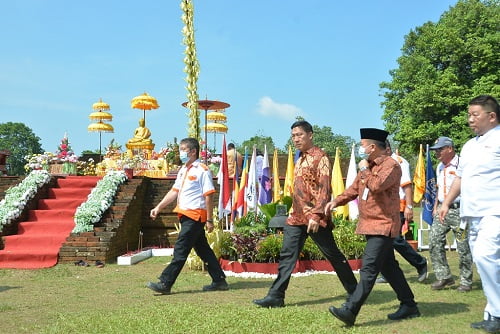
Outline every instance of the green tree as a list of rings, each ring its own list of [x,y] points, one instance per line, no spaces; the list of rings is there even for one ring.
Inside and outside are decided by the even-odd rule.
[[[9,150],[12,154],[8,157],[7,161],[10,166],[8,173],[10,175],[25,175],[24,165],[26,164],[25,158],[27,155],[43,153],[39,137],[35,135],[31,129],[22,123],[6,122],[8,123],[0,123],[0,150]]]
[[[500,11],[499,0],[459,0],[456,5],[444,13],[437,23],[428,22],[414,29],[406,36],[401,55],[398,59],[398,68],[390,71],[392,81],[380,83],[384,100],[382,104],[385,109],[383,116],[386,128],[400,145],[401,154],[418,155],[419,144],[432,143],[439,135],[452,137],[460,147],[471,135],[466,119],[466,112],[469,100],[478,95],[489,94],[498,97],[500,92]]]
[[[264,147],[266,144],[268,154],[271,155],[273,154],[275,147],[272,137],[268,137],[260,135],[256,135],[247,140],[246,140],[239,146],[237,150],[241,153],[245,153],[244,152],[246,146],[250,155],[254,146],[252,145],[256,145],[256,148],[260,150],[263,154],[264,152]],[[284,153],[282,152],[277,152],[280,153]]]

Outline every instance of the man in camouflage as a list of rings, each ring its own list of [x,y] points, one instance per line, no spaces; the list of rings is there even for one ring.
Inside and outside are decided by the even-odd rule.
[[[434,218],[430,230],[429,247],[432,265],[437,281],[430,286],[434,290],[441,290],[455,284],[447,261],[445,248],[446,244],[446,235],[451,229],[455,236],[459,258],[460,280],[460,284],[457,289],[458,292],[467,292],[471,290],[472,278],[472,258],[466,226],[460,226],[460,199],[458,196],[451,206],[442,224],[437,213],[441,204],[445,199],[456,176],[455,174],[459,161],[459,157],[455,152],[453,141],[447,137],[439,137],[430,149],[435,151],[436,157],[440,162],[436,168],[436,172],[438,192],[437,200],[434,207]]]

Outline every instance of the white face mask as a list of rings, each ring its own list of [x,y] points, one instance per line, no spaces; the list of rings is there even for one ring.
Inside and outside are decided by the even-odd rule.
[[[362,159],[367,159],[369,155],[366,151],[364,147],[363,146],[359,146],[358,151],[358,156]]]
[[[184,151],[180,151],[179,156],[180,159],[182,163],[186,163],[189,159],[188,154],[188,152]]]

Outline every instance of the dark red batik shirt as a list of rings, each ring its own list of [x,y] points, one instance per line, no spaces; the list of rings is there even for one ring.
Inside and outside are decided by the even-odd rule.
[[[325,227],[331,223],[331,215],[325,216],[324,211],[325,206],[331,199],[331,193],[330,162],[324,151],[314,145],[313,147],[306,151],[301,153],[295,165],[294,174],[293,202],[287,222],[290,225],[308,225],[310,218],[319,223],[321,227]]]

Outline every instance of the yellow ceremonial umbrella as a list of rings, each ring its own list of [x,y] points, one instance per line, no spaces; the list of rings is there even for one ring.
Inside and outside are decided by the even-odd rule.
[[[219,133],[227,133],[228,129],[228,128],[225,124],[217,123],[209,123],[205,126],[203,126],[203,129],[207,131],[206,132],[214,133],[214,150],[216,150],[216,134]]]
[[[144,92],[143,94],[135,97],[131,100],[131,107],[135,109],[138,109],[143,110],[143,117],[144,121],[146,120],[145,115],[145,111],[147,110],[158,109],[159,107],[157,100],[153,97],[148,94],[149,93]]]
[[[210,121],[221,122],[225,122],[227,121],[227,117],[223,112],[217,111],[212,111],[214,112],[209,112],[207,115],[207,120]]]
[[[90,120],[98,122],[90,124],[87,128],[89,132],[99,132],[99,156],[101,160],[101,153],[102,155],[101,148],[102,136],[102,132],[114,132],[114,129],[112,125],[102,121],[112,121],[112,115],[104,110],[110,110],[110,105],[104,102],[100,98],[100,100],[92,105],[92,109],[97,110],[89,115]]]

